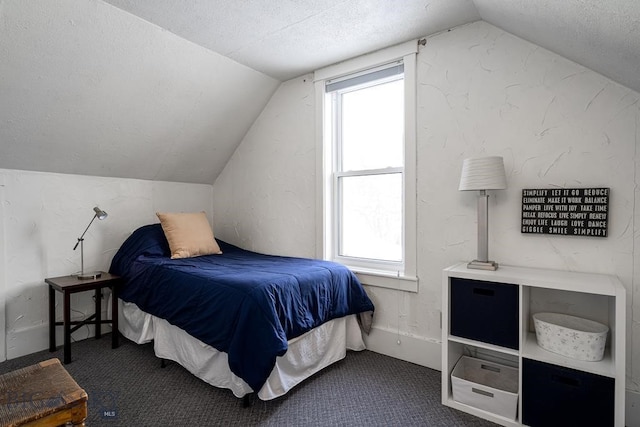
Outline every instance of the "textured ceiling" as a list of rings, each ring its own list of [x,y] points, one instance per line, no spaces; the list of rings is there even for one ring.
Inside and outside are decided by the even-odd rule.
[[[456,26],[481,19],[538,45],[560,54],[640,92],[640,0],[340,0],[281,0],[275,1],[253,0],[196,0],[177,2],[173,0],[105,0],[110,3],[193,42],[280,80],[285,80],[346,59],[384,47],[431,34]]]
[[[552,51],[602,74],[628,87],[640,92],[640,0],[474,0],[482,19],[511,33]]]
[[[325,66],[366,53],[480,19],[472,0],[278,0],[274,1],[256,0],[194,0],[177,2],[173,0],[104,0],[116,6],[168,30],[184,38],[280,80],[284,81]]]

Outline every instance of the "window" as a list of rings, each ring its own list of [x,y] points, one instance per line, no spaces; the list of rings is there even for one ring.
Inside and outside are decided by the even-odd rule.
[[[321,232],[323,257],[346,264],[356,272],[365,284],[417,291],[415,270],[415,53],[362,68],[356,71],[318,79],[318,74],[323,75],[324,70],[316,73],[317,94],[320,99],[319,151],[322,155],[321,173],[323,226]]]
[[[333,220],[333,257],[349,265],[373,266],[381,270],[399,271],[403,269],[403,220],[402,216],[404,169],[404,76],[402,63],[335,83],[327,82],[325,102],[329,109],[326,119],[331,121],[331,141],[335,158],[333,176],[334,199]],[[381,72],[392,76],[378,77]]]

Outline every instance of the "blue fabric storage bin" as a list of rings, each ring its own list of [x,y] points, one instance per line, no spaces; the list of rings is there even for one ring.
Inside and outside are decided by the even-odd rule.
[[[450,278],[450,333],[455,336],[483,342],[517,350],[519,346],[519,285],[508,284],[459,278]]]
[[[522,368],[522,423],[532,427],[564,427],[569,426],[592,427],[605,427],[614,425],[615,417],[615,380],[612,378],[524,358]]]

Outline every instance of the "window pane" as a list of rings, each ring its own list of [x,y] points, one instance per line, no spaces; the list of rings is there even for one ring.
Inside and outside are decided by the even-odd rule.
[[[365,88],[342,94],[342,171],[377,169],[403,166],[404,118],[404,83],[402,79]]]
[[[402,261],[402,173],[393,174],[343,177],[339,178],[341,215],[341,230],[339,254],[343,256],[365,258],[390,261]]]

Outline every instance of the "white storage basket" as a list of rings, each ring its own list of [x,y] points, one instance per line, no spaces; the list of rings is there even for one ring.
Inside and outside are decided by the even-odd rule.
[[[570,315],[558,313],[535,313],[533,317],[537,341],[539,346],[549,351],[578,360],[591,361],[599,361],[603,359],[609,327],[598,322]]]
[[[517,413],[518,393],[518,369],[487,361],[466,356],[462,356],[456,365],[451,375],[453,399],[458,402],[502,416],[515,421]]]

